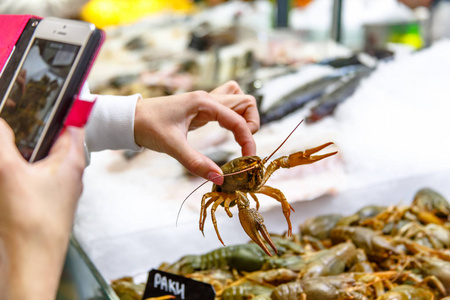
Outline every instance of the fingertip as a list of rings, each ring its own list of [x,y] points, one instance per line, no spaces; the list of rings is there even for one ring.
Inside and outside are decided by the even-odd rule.
[[[11,127],[5,119],[1,118],[0,119],[0,130],[4,130],[6,134],[10,136],[13,141],[14,139],[14,133]]]
[[[212,171],[208,173],[207,178],[210,181],[218,185],[222,185],[224,181],[224,179],[223,175],[216,172],[216,171]]]
[[[253,142],[248,142],[242,146],[242,155],[245,156],[249,156],[256,155],[256,144]]]
[[[69,125],[66,129],[66,133],[67,131],[71,139],[74,143],[74,145],[82,145],[84,141],[84,129],[82,128],[70,126]]]
[[[0,128],[2,128],[2,130],[7,130],[8,132],[12,132],[12,130],[8,123],[2,118],[0,118]]]
[[[84,141],[85,137],[84,134],[84,130],[83,128],[73,127],[67,127],[67,131],[70,136],[71,142],[70,147],[71,151],[76,159],[79,163],[80,166],[83,170],[86,165],[86,161],[84,147]]]
[[[19,151],[16,146],[15,143],[15,137],[13,129],[10,126],[3,118],[0,118],[0,143],[1,147],[0,148],[1,156],[3,156],[8,155],[14,152],[20,155]]]
[[[211,159],[196,151],[192,149],[193,151],[191,155],[187,155],[193,159],[186,164],[184,164],[182,159],[179,159],[183,156],[178,157],[179,162],[183,164],[188,170],[190,172],[195,175],[199,176],[215,183],[216,184],[221,185],[223,182],[223,173],[219,166],[216,165]],[[178,158],[174,156],[174,158]]]
[[[2,169],[8,172],[10,164],[15,168],[17,167],[17,163],[22,162],[26,162],[20,153],[15,143],[15,138],[14,133],[12,129],[6,121],[2,118],[0,118],[0,157]]]
[[[50,156],[51,156],[55,153],[60,152],[61,150],[69,147],[71,138],[70,127],[65,127],[60,134],[54,142],[50,150],[49,155]]]
[[[48,156],[45,160],[54,161],[62,161],[68,158],[70,161],[74,161],[78,165],[82,166],[84,169],[86,162],[85,163],[84,146],[84,129],[76,127],[68,126],[58,138],[52,147]]]

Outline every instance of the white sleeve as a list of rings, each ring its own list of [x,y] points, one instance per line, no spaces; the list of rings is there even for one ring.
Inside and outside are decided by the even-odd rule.
[[[108,150],[128,149],[138,151],[143,149],[135,143],[134,134],[134,121],[136,104],[141,95],[136,94],[128,96],[95,95],[97,98],[88,121],[85,127],[86,145],[90,152]],[[81,96],[89,94],[87,84],[85,84],[80,94]]]

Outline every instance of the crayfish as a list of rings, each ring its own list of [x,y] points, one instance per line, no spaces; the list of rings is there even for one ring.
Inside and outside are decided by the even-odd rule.
[[[294,211],[281,191],[275,188],[265,185],[267,181],[274,172],[280,168],[289,168],[301,165],[314,163],[325,158],[336,154],[338,151],[321,155],[312,155],[333,143],[330,142],[314,148],[294,153],[288,156],[283,156],[274,160],[267,166],[265,165],[276,151],[278,150],[301,123],[301,121],[294,129],[280,146],[269,156],[263,159],[257,156],[246,156],[237,158],[225,164],[221,168],[224,175],[224,181],[221,186],[214,184],[211,192],[204,194],[202,198],[199,224],[199,228],[203,234],[207,212],[207,208],[211,205],[211,215],[213,224],[218,238],[223,245],[225,245],[218,231],[215,213],[218,206],[222,205],[230,218],[233,217],[229,207],[237,205],[239,213],[240,222],[246,234],[270,256],[272,255],[264,243],[264,239],[270,246],[277,254],[277,250],[264,224],[262,215],[258,212],[259,204],[256,194],[263,194],[271,197],[281,203],[283,213],[288,224],[287,236],[292,235],[292,226],[290,220],[290,210]],[[248,193],[256,203],[256,209],[250,207],[250,202],[247,197]]]

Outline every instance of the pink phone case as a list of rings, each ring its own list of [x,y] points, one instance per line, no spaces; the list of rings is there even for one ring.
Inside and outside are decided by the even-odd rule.
[[[5,66],[17,43],[29,20],[32,18],[40,19],[41,18],[29,15],[0,15],[0,30],[1,36],[0,51],[0,68],[2,71]]]
[[[98,29],[93,30],[76,65],[64,91],[57,106],[52,113],[52,117],[47,120],[45,132],[38,133],[39,128],[29,127],[29,123],[35,122],[36,114],[30,116],[26,115],[27,104],[21,106],[21,116],[25,119],[21,120],[19,115],[15,115],[11,105],[11,100],[4,96],[8,93],[12,94],[15,90],[9,88],[12,81],[13,81],[23,58],[26,54],[30,43],[33,39],[33,34],[42,18],[30,15],[0,15],[0,100],[6,103],[0,103],[0,115],[5,111],[4,117],[8,122],[8,118],[14,128],[22,138],[17,138],[16,143],[21,153],[28,161],[33,162],[44,158],[48,153],[53,143],[66,126],[82,127],[86,124],[96,99],[80,99],[79,94],[102,45],[105,37],[104,32]],[[30,103],[31,107],[38,105],[43,98],[37,95],[33,100],[33,86],[30,86],[32,96],[26,98],[26,102],[20,103]],[[8,111],[4,109],[9,102]],[[38,143],[36,137],[41,138]],[[23,128],[33,128],[33,132],[29,129]],[[38,134],[43,134],[42,138]]]
[[[0,93],[5,92],[11,80],[23,54],[27,46],[30,41],[35,28],[42,18],[37,16],[29,15],[0,15]],[[75,96],[72,107],[64,123],[64,126],[70,126],[83,127],[86,123],[95,101],[86,101]],[[102,31],[102,38],[97,50],[97,54],[93,56],[85,73],[82,82],[84,82],[97,55],[104,38],[104,35]],[[78,90],[82,88],[80,86]]]

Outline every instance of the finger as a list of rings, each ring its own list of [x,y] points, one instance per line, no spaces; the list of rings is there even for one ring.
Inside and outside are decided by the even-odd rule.
[[[244,118],[247,123],[248,127],[252,133],[256,133],[259,129],[260,125],[260,118],[256,103],[256,101],[254,97],[250,95],[220,95],[220,97],[216,95],[212,95],[215,100],[228,107]]]
[[[33,169],[37,174],[41,174],[49,180],[54,181],[54,186],[58,186],[53,193],[59,194],[61,202],[59,204],[60,213],[64,214],[68,221],[66,224],[70,227],[73,222],[74,214],[78,200],[82,193],[83,189],[83,183],[82,178],[85,166],[84,147],[84,130],[79,128],[71,127],[67,127],[62,135],[60,135],[51,149],[49,155],[45,158],[33,164]],[[70,228],[65,229],[70,231]]]
[[[237,82],[235,81],[229,81],[224,84],[223,84],[212,91],[209,93],[216,94],[244,94],[244,93]]]
[[[206,112],[207,116],[203,117],[199,114],[199,118],[206,119],[209,121],[217,121],[221,127],[231,131],[235,138],[236,142],[241,146],[242,150],[242,154],[245,156],[250,155],[254,155],[256,152],[256,145],[252,135],[252,133],[247,125],[246,121],[241,115],[219,103],[213,101],[209,101],[207,106],[199,113],[201,114]]]
[[[233,107],[232,109],[242,116],[246,121],[248,127],[253,134],[257,132],[259,130],[260,126],[260,119],[259,112],[256,106],[256,102],[255,101],[255,105],[249,105],[249,103],[240,102],[237,106]],[[252,96],[248,101],[255,100]]]
[[[221,168],[210,159],[197,151],[190,146],[185,138],[180,136],[180,137],[172,139],[171,148],[166,152],[180,162],[189,172],[195,175],[202,177],[215,183],[219,185],[223,184],[223,179],[222,172]]]
[[[61,173],[65,173],[69,176],[72,175],[80,178],[86,165],[84,151],[84,130],[79,128],[71,127],[67,127],[64,133],[60,136],[52,147],[49,154],[45,159],[37,163],[46,164],[52,164],[56,166],[58,170],[62,170]]]
[[[0,158],[5,159],[9,159],[17,157],[21,157],[21,155],[15,144],[15,140],[14,133],[12,129],[9,125],[4,119],[0,118]]]

